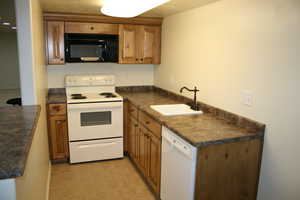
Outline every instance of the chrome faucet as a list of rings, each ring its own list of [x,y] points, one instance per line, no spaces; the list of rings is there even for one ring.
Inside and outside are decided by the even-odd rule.
[[[199,106],[197,104],[197,92],[199,92],[199,91],[195,85],[194,89],[190,89],[184,86],[184,88],[183,86],[180,90],[180,93],[182,93],[184,89],[191,92],[194,92],[194,98],[192,106],[191,104],[191,109],[198,111],[199,110]]]

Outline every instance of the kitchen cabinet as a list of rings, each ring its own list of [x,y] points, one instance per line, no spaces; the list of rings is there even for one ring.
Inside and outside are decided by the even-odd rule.
[[[140,125],[138,128],[138,142],[137,140],[138,148],[138,156],[139,154],[138,161],[138,166],[140,169],[144,174],[146,177],[148,174],[148,153],[148,136],[149,138],[147,131],[144,127]]]
[[[138,149],[137,143],[138,145],[138,124],[136,120],[132,117],[129,117],[128,137],[128,152],[130,157],[136,161],[138,160],[138,153],[137,155],[138,150],[137,147]]]
[[[161,125],[147,115],[141,111],[139,111],[136,107],[129,103],[129,112],[128,135],[129,145],[128,149],[128,153],[131,159],[143,175],[148,183],[151,187],[157,196],[159,196],[160,190],[160,182],[161,160]]]
[[[46,47],[47,45],[46,51],[48,60],[47,61],[49,65],[61,65],[65,64],[64,44],[64,22],[60,21],[47,21],[46,24]]]
[[[66,22],[65,25],[65,33],[74,33],[93,34],[108,34],[117,35],[118,33],[118,24],[97,23],[92,23],[74,22]]]
[[[161,139],[157,137],[150,132],[149,133],[149,139],[148,143],[149,145],[148,149],[149,161],[148,165],[149,165],[148,177],[150,185],[153,187],[157,194],[159,194],[160,188],[160,182],[161,162]]]
[[[50,65],[65,65],[64,33],[107,34],[119,35],[119,64],[160,64],[161,56],[161,30],[162,18],[141,18],[137,17],[132,19],[126,19],[109,17],[105,16],[56,13],[44,13],[45,25],[46,50],[47,64]]]
[[[129,25],[119,24],[119,63],[124,64],[160,64],[160,59],[161,31],[161,26],[133,25]]]
[[[48,104],[47,111],[48,109],[48,135],[49,141],[50,157],[52,162],[63,162],[67,161],[69,157],[68,128],[66,110],[66,105],[64,104]]]

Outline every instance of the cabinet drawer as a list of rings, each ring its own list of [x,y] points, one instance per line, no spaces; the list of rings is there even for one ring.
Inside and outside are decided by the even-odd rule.
[[[66,22],[65,25],[65,32],[68,33],[85,33],[104,34],[118,34],[118,24],[114,24],[96,23],[89,23],[71,22]]]
[[[52,115],[65,115],[66,113],[66,105],[64,104],[49,104],[49,114]]]
[[[128,105],[128,111],[129,115],[135,118],[136,119],[138,119],[138,108],[132,104],[130,102]]]
[[[146,114],[142,112],[140,112],[139,115],[139,121],[155,135],[160,138],[161,136],[161,125],[149,116]]]

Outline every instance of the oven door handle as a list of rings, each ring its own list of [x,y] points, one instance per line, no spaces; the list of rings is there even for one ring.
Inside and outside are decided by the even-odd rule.
[[[103,143],[97,143],[87,144],[83,144],[79,145],[79,148],[88,148],[102,146],[102,147],[105,146],[109,146],[114,145],[117,143],[115,142],[107,142]]]
[[[117,108],[121,108],[123,106],[123,102],[110,102],[108,103],[83,103],[71,104],[67,104],[67,106],[68,110],[72,110],[85,109],[104,109]]]

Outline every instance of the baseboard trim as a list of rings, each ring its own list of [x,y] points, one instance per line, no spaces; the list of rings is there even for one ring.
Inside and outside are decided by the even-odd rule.
[[[51,174],[51,170],[52,166],[50,160],[49,162],[48,177],[47,181],[46,192],[46,198],[44,199],[49,200],[50,188]]]

